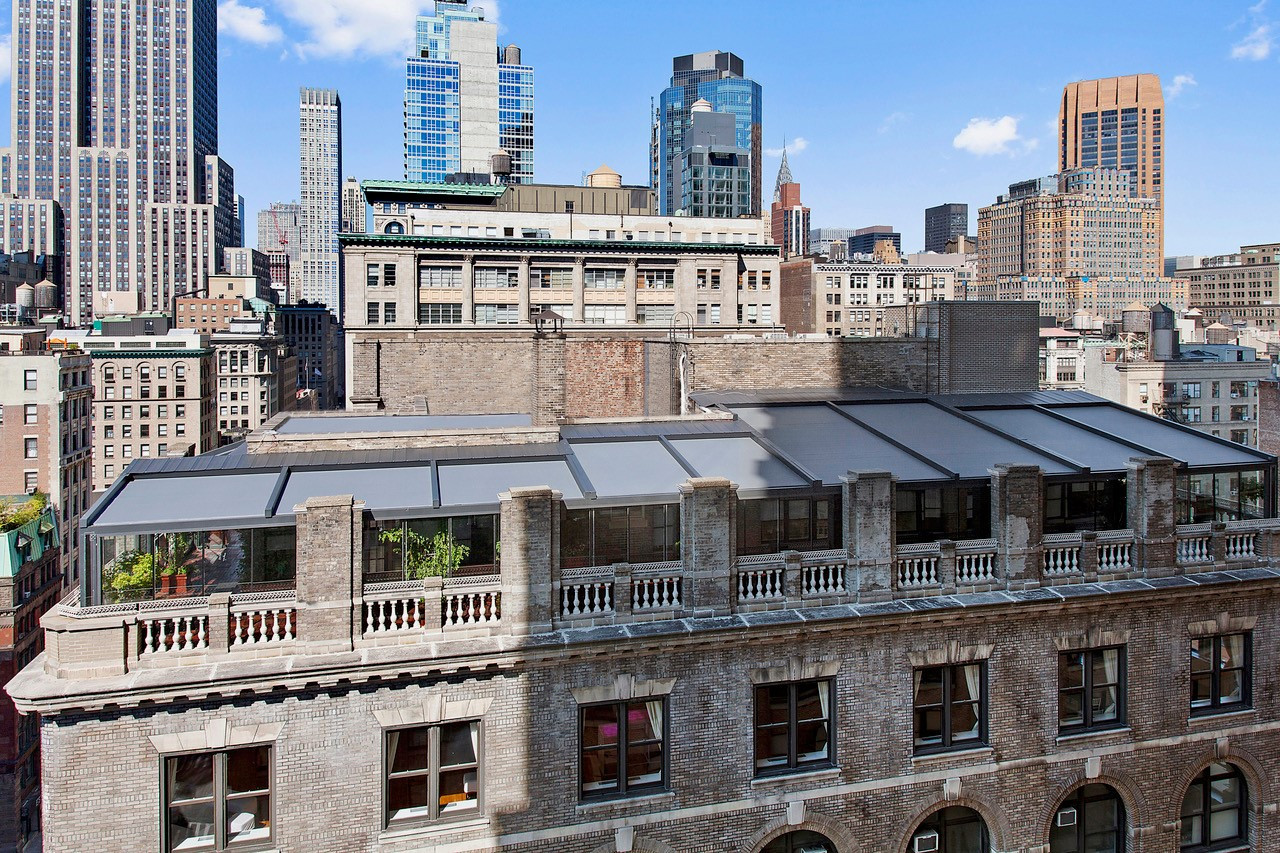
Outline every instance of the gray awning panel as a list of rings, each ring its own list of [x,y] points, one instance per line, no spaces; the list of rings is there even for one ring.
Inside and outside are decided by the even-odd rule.
[[[1195,466],[1227,465],[1260,466],[1267,464],[1266,460],[1246,449],[1164,423],[1118,406],[1099,405],[1080,407],[1052,407],[1055,412],[1068,418],[1118,435],[1147,447],[1158,453]]]
[[[1144,455],[1142,451],[1033,409],[985,409],[968,412],[971,416],[995,427],[1003,432],[1075,461],[1095,472],[1124,472],[1129,458]]]
[[[278,515],[293,515],[295,506],[303,504],[308,498],[350,494],[366,503],[366,509],[370,511],[420,509],[430,509],[433,505],[433,491],[430,465],[296,471],[291,473],[281,498],[277,511]]]
[[[680,484],[689,479],[689,475],[657,439],[613,442],[579,442],[571,444],[574,455],[579,461],[600,498],[624,497],[635,495],[677,495]]]
[[[493,505],[496,509],[499,494],[513,488],[547,486],[562,492],[566,500],[579,499],[583,496],[566,462],[562,459],[529,461],[514,460],[486,463],[460,464],[441,463],[438,468],[442,506],[464,506]]]
[[[671,442],[679,454],[685,458],[702,477],[725,477],[745,490],[752,490],[801,487],[809,484],[794,471],[749,436],[706,438],[672,438]]]
[[[851,471],[891,471],[901,481],[928,481],[944,479],[944,474],[910,454],[853,423],[825,405],[734,407],[733,412],[795,461],[828,484],[839,485],[840,477]]]
[[[238,523],[266,523],[265,509],[279,472],[267,473],[140,478],[129,481],[97,518],[90,529],[94,533],[162,531],[182,529],[191,530],[234,526]]]

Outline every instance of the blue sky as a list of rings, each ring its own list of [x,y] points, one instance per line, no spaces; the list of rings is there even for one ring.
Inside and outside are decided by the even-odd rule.
[[[910,251],[923,244],[923,207],[947,201],[969,202],[972,217],[1010,182],[1054,171],[1054,126],[1062,84],[1075,80],[1141,72],[1159,73],[1166,88],[1166,247],[1169,254],[1217,254],[1246,243],[1280,239],[1273,201],[1280,195],[1280,115],[1271,103],[1280,82],[1280,2],[1075,0],[1064,15],[1062,4],[1021,0],[964,5],[930,0],[758,2],[754,0],[591,0],[478,0],[536,71],[536,177],[545,182],[575,183],[604,161],[633,183],[646,183],[650,102],[666,84],[673,55],[711,49],[733,50],[763,87],[766,147],[793,144],[789,158],[815,226],[896,225]],[[297,199],[297,89],[302,85],[338,87],[344,106],[344,171],[361,179],[401,177],[403,58],[412,44],[414,14],[431,9],[431,0],[222,0],[220,19],[220,148],[234,169],[250,213],[250,244],[256,241],[256,212],[271,201]],[[766,189],[771,190],[779,160],[765,159]]]

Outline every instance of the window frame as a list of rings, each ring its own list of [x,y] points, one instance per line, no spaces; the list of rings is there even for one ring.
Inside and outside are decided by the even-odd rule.
[[[212,848],[202,848],[217,853],[227,851],[272,849],[274,845],[278,794],[276,786],[276,750],[273,743],[252,743],[215,749],[203,749],[161,754],[159,763],[161,822],[161,849],[167,853],[174,851],[171,840],[169,812],[174,803],[170,796],[168,774],[169,761],[191,756],[213,755],[213,791],[214,841]],[[228,753],[248,749],[266,749],[267,755],[268,837],[258,841],[228,843],[226,836],[228,788],[226,764]],[[230,798],[243,797],[243,793]],[[196,801],[186,800],[177,803]]]
[[[1211,715],[1249,709],[1253,708],[1252,679],[1253,660],[1252,647],[1252,631],[1235,631],[1228,633],[1220,633],[1191,637],[1188,646],[1190,701],[1190,712],[1193,717]],[[1193,666],[1192,643],[1209,639],[1213,644],[1210,668],[1208,674],[1210,689],[1208,704],[1196,705],[1195,692],[1196,675]],[[1235,636],[1243,637],[1243,665],[1225,670],[1221,668],[1223,640]],[[1221,698],[1221,675],[1223,671],[1241,672],[1241,700],[1224,703]]]
[[[655,696],[584,703],[578,706],[577,722],[578,728],[578,792],[580,801],[585,802],[631,798],[669,791],[670,753],[670,703],[668,695]],[[660,739],[662,759],[661,777],[659,781],[632,787],[627,784],[627,752],[630,745],[627,714],[627,707],[632,704],[644,704],[654,701],[660,702],[662,709],[662,735]],[[586,763],[583,759],[586,748],[583,742],[587,710],[601,707],[612,707],[617,711],[618,731],[613,748],[617,753],[616,787],[597,791],[586,791],[585,786]],[[605,751],[607,747],[594,747],[592,751]]]
[[[1098,647],[1069,649],[1058,652],[1059,669],[1058,692],[1058,723],[1060,735],[1065,735],[1112,730],[1127,727],[1127,646],[1123,644]],[[1093,682],[1094,656],[1112,650],[1116,651],[1118,660],[1116,716],[1113,720],[1093,721],[1092,692],[1100,686]],[[1065,688],[1062,683],[1061,660],[1065,655],[1085,655],[1082,665],[1082,681],[1079,687]],[[1062,720],[1062,702],[1064,693],[1077,692],[1081,694],[1081,723],[1064,724]]]
[[[752,724],[753,744],[752,749],[753,773],[756,778],[764,778],[831,767],[835,767],[836,727],[835,679],[829,677],[782,682],[776,682],[753,685]],[[787,738],[787,760],[786,764],[761,767],[756,743],[761,727],[758,717],[761,691],[782,687],[788,688],[788,717],[785,723]],[[827,713],[824,719],[827,727],[826,758],[799,762],[798,746],[797,687],[811,684],[825,686],[827,693]]]
[[[381,778],[383,827],[387,830],[472,819],[484,815],[485,801],[485,773],[484,769],[485,727],[481,718],[467,718],[392,727],[383,730],[382,747],[382,769]],[[389,784],[392,780],[389,741],[391,734],[425,728],[429,730],[427,768],[414,773],[402,773],[397,779],[413,775],[425,775],[428,780],[427,811],[425,815],[393,819],[390,813]],[[439,800],[440,780],[443,770],[440,761],[441,731],[445,726],[475,725],[477,730],[475,763],[477,792],[475,808],[446,814],[441,812]]]
[[[1179,853],[1207,853],[1219,850],[1236,850],[1247,847],[1249,843],[1249,783],[1240,767],[1231,761],[1215,761],[1205,767],[1188,783],[1179,817]],[[1201,786],[1200,809],[1193,816],[1201,818],[1199,840],[1191,842],[1182,841],[1183,833],[1183,824],[1187,816],[1185,811],[1186,799],[1192,786],[1197,784]],[[1232,807],[1214,809],[1212,798],[1212,781],[1228,778],[1235,779],[1238,783],[1236,803]],[[1233,810],[1237,813],[1236,835],[1216,841],[1208,839],[1213,814]],[[1220,765],[1230,768],[1230,774],[1214,774],[1213,768]]]
[[[989,747],[988,739],[989,698],[988,681],[988,660],[976,660],[930,666],[913,667],[911,672],[912,680],[912,738],[913,754],[917,756]],[[978,734],[976,738],[955,741],[952,729],[952,708],[954,701],[952,694],[952,670],[976,665],[979,669]],[[917,704],[915,681],[917,673],[940,668],[945,674],[942,684],[942,699],[937,706],[941,711],[941,742],[936,744],[920,744],[918,722],[921,705]],[[935,706],[930,704],[922,707],[930,708]]]

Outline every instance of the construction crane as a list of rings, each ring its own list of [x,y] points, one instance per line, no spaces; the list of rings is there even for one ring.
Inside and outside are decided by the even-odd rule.
[[[275,230],[278,244],[287,251],[289,241],[287,235],[280,226],[276,210],[273,206],[270,210],[272,223]]]

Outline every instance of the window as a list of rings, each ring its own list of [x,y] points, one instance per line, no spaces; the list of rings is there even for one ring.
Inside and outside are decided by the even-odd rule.
[[[24,424],[36,424],[38,421],[38,409],[36,404],[24,404]]]
[[[385,302],[383,308],[383,322],[387,324],[392,324],[396,322],[396,304],[393,302]]]
[[[383,287],[394,287],[396,284],[396,265],[393,263],[385,263],[383,266]]]
[[[366,279],[367,287],[377,287],[379,284],[379,277],[380,265],[371,263],[366,265]]]
[[[921,753],[961,748],[986,742],[986,663],[979,663],[918,668],[914,673],[915,752]]]
[[[37,471],[24,471],[24,490],[29,493],[32,492],[38,488],[38,480],[39,476]]]
[[[990,853],[989,831],[982,817],[974,810],[959,805],[938,810],[923,821],[912,835],[912,841],[907,850],[934,851],[938,853]]]
[[[476,288],[492,289],[499,288],[513,288],[518,287],[518,270],[510,268],[494,268],[476,267],[473,274],[473,281]]]
[[[367,324],[376,324],[379,322],[381,306],[379,302],[369,302],[367,305]]]
[[[265,745],[231,750],[166,757],[165,762],[165,851],[222,850],[239,845],[270,842],[271,836],[271,749]]]
[[[583,798],[622,796],[635,792],[661,789],[665,783],[664,733],[666,729],[666,698],[654,699],[582,706],[580,710],[581,794]]]
[[[38,457],[38,439],[31,437],[24,438],[24,454],[25,458],[32,459]]]
[[[1192,638],[1190,646],[1191,708],[1193,714],[1205,714],[1249,706],[1251,702],[1251,636],[1244,633]]]
[[[419,303],[419,324],[460,324],[462,320],[462,305],[458,303]]]
[[[606,324],[622,324],[626,322],[626,305],[593,305],[589,304],[584,306],[584,314],[583,319],[585,323]]]
[[[794,769],[816,764],[831,764],[833,754],[831,736],[833,731],[831,702],[832,680],[821,680],[782,684],[760,685],[755,688],[755,772],[760,775]]]
[[[478,720],[389,731],[386,735],[386,821],[389,826],[410,821],[436,820],[475,814],[480,810],[480,726]]]
[[[37,390],[37,371],[33,369],[24,370],[24,390],[31,391]]]
[[[584,289],[621,289],[624,284],[625,270],[613,268],[603,268],[593,269],[589,268],[584,271]]]
[[[1079,788],[1065,799],[1055,814],[1050,835],[1050,853],[1093,853],[1100,850],[1109,853],[1126,853],[1126,816],[1124,804],[1115,790],[1106,784],[1091,784]]]
[[[663,269],[640,269],[637,273],[637,289],[674,289],[674,269],[667,268]]]
[[[1234,848],[1247,842],[1248,830],[1247,820],[1248,802],[1247,785],[1239,769],[1233,765],[1225,763],[1213,763],[1193,780],[1184,796],[1180,818],[1181,850],[1198,852]]]
[[[474,308],[475,314],[474,319],[477,324],[515,324],[519,323],[518,306],[509,304],[476,304]]]
[[[1062,733],[1111,728],[1124,724],[1125,719],[1125,674],[1126,660],[1123,647],[1061,652],[1058,659],[1059,685],[1059,726]]]

